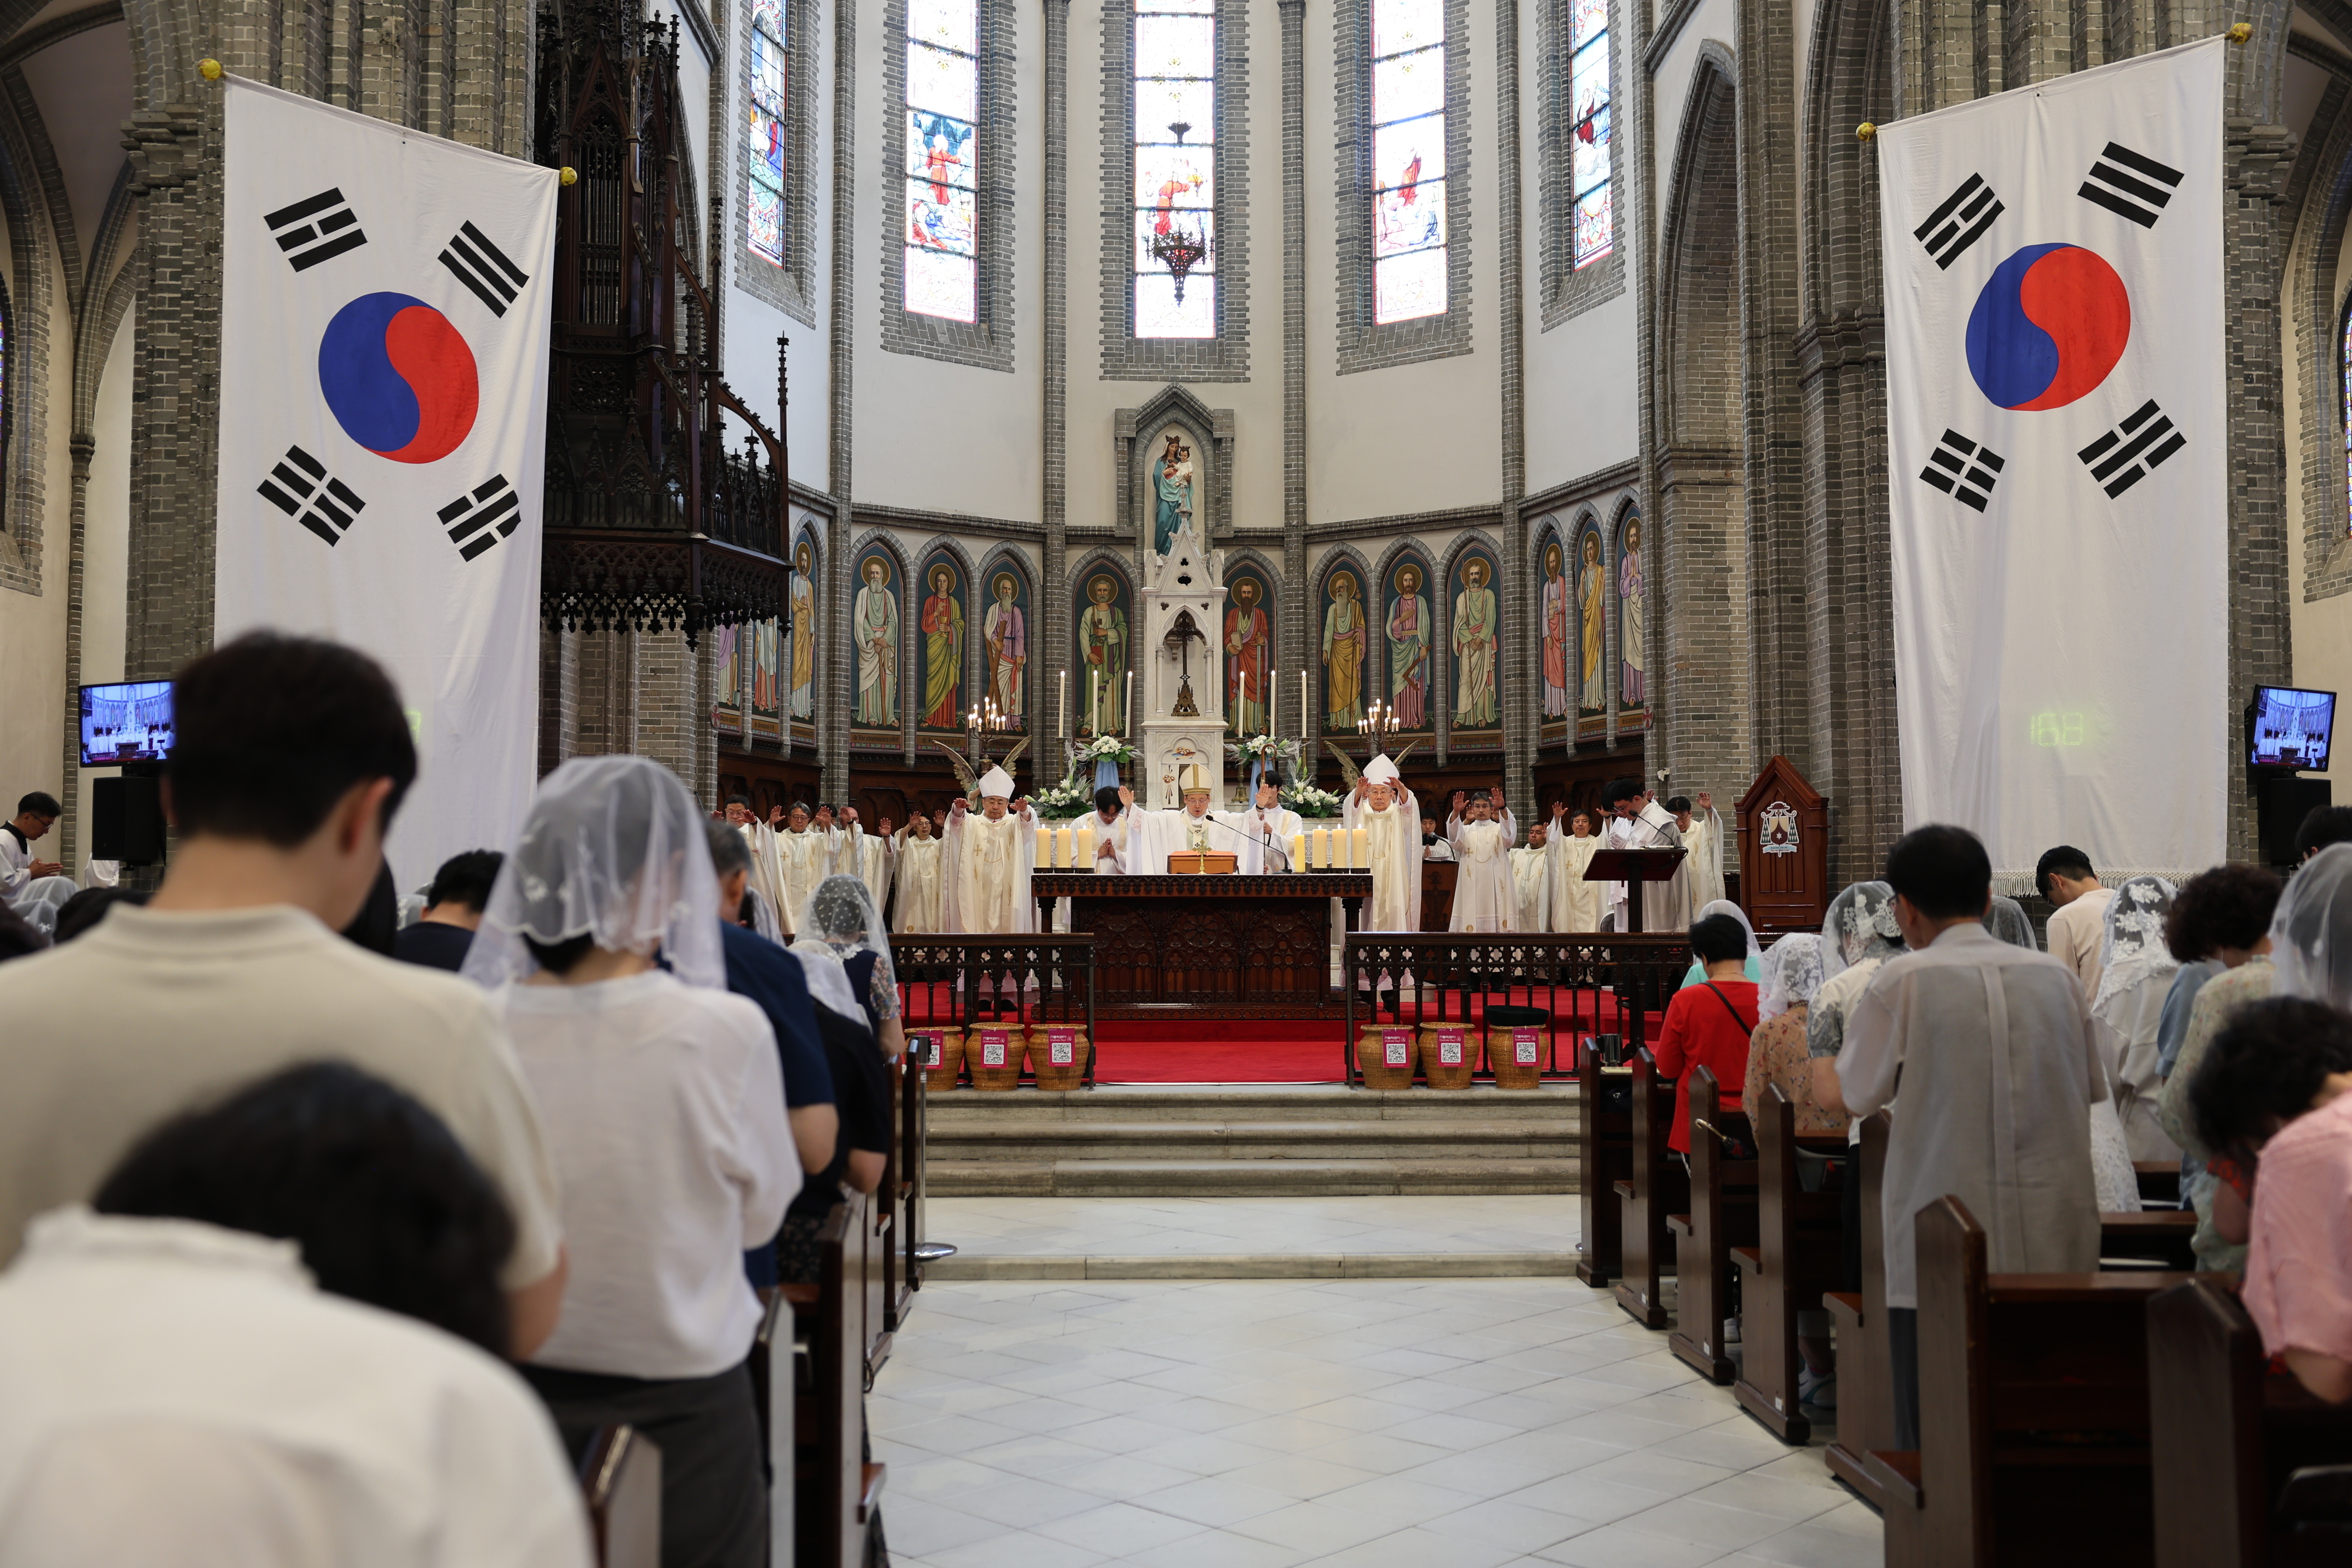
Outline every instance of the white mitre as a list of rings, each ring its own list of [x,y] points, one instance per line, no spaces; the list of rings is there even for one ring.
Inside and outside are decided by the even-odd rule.
[[[1014,784],[1012,777],[1000,767],[992,767],[979,780],[979,791],[982,798],[995,798],[1009,800],[1014,796]]]
[[[1370,783],[1395,785],[1401,779],[1400,769],[1387,755],[1383,754],[1371,759],[1362,770],[1361,777]]]
[[[1179,781],[1180,794],[1189,794],[1196,792],[1215,793],[1205,767],[1196,762],[1184,764],[1180,771]]]

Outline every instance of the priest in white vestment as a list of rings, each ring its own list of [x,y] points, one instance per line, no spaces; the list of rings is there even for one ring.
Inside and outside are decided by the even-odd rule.
[[[1671,816],[1633,779],[1622,779],[1612,785],[1604,802],[1609,817],[1602,834],[1601,850],[1680,848],[1681,841]],[[1679,866],[1675,879],[1647,883],[1643,890],[1643,927],[1646,932],[1669,932],[1686,928],[1688,922],[1687,883]],[[1625,882],[1606,883],[1611,928],[1620,933],[1629,930],[1629,899]]]
[[[1254,807],[1237,815],[1240,829],[1252,841],[1254,853],[1258,863],[1251,866],[1248,856],[1244,856],[1242,869],[1245,872],[1275,873],[1301,869],[1290,864],[1292,837],[1302,832],[1302,821],[1297,813],[1280,805],[1278,785],[1266,774],[1256,789]]]
[[[1528,844],[1511,850],[1509,856],[1512,880],[1517,899],[1518,921],[1516,930],[1538,934],[1549,930],[1549,885],[1552,859],[1548,851],[1549,833],[1540,821],[1528,829]]]
[[[941,904],[945,930],[955,934],[1005,935],[1036,932],[1036,909],[1030,887],[1035,849],[1034,816],[1024,799],[1014,810],[1013,779],[1001,768],[992,767],[980,781],[982,811],[972,816],[961,798],[951,805],[942,852]]]
[[[743,840],[751,860],[746,887],[756,906],[754,929],[774,940],[780,937],[785,928],[779,901],[778,864],[773,843],[774,831],[756,819],[747,797],[730,796],[724,808],[727,824]]]
[[[1372,894],[1360,911],[1359,929],[1369,932],[1419,932],[1422,925],[1422,878],[1421,810],[1392,760],[1384,755],[1373,758],[1361,772],[1355,789],[1342,805],[1342,825],[1349,830],[1367,829],[1368,856],[1373,882]]]
[[[1482,933],[1510,932],[1518,928],[1517,902],[1508,854],[1517,836],[1517,825],[1505,802],[1504,793],[1498,787],[1486,795],[1457,793],[1446,824],[1446,840],[1460,865],[1448,930]]]
[[[919,811],[898,836],[893,856],[898,902],[892,924],[896,932],[912,934],[941,932],[941,881],[943,840],[933,832],[930,819]]]
[[[1171,856],[1195,851],[1234,854],[1237,872],[1247,875],[1258,872],[1266,857],[1260,843],[1244,830],[1244,813],[1210,810],[1213,782],[1206,768],[1199,763],[1183,764],[1178,779],[1182,805],[1173,810],[1136,812],[1129,834],[1129,862],[1139,874],[1164,874]],[[1132,809],[1132,790],[1121,789],[1122,803]]]
[[[1696,795],[1695,807],[1692,799],[1675,795],[1665,803],[1688,853],[1685,865],[1691,910],[1701,910],[1708,904],[1727,899],[1723,868],[1725,841],[1722,821],[1713,806],[1711,793],[1702,791]]]
[[[1585,881],[1586,871],[1603,842],[1594,830],[1592,816],[1583,809],[1569,813],[1564,802],[1553,805],[1553,819],[1544,848],[1549,864],[1549,930],[1563,933],[1598,932],[1601,927],[1605,883]]]
[[[843,807],[841,837],[836,854],[835,874],[856,875],[866,888],[877,912],[887,908],[891,878],[891,862],[894,846],[887,819],[879,824],[879,832],[866,832],[855,807]]]
[[[796,801],[784,817],[783,831],[771,834],[776,866],[779,915],[787,933],[818,884],[833,872],[834,848],[830,832],[813,827],[810,808]]]

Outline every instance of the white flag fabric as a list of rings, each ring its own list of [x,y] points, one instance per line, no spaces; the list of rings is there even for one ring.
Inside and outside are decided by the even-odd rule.
[[[1984,838],[2000,883],[2013,890],[2050,846],[2081,847],[2102,874],[2200,870],[2224,857],[2229,756],[2226,441],[2221,216],[2224,43],[2220,37],[1889,124],[1878,132],[1885,267],[1894,620],[1899,747],[1906,824],[1958,823]]]
[[[376,656],[397,680],[420,750],[420,777],[395,821],[387,852],[401,886],[415,887],[457,850],[512,845],[535,780],[541,527],[551,287],[560,172],[416,132],[232,77],[226,79],[215,629],[221,642],[257,626],[331,637]]]

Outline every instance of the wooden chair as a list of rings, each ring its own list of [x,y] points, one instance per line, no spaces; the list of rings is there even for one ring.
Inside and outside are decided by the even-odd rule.
[[[1668,1342],[1675,1355],[1717,1385],[1732,1383],[1738,1369],[1721,1342],[1730,1295],[1732,1247],[1751,1245],[1756,1239],[1758,1162],[1727,1158],[1726,1133],[1748,1134],[1746,1119],[1738,1113],[1736,1100],[1728,1115],[1722,1109],[1721,1089],[1710,1068],[1695,1068],[1689,1097],[1690,1212],[1666,1216],[1666,1228],[1674,1235],[1677,1263],[1677,1324]]]
[[[857,1270],[870,1228],[866,1197],[855,1194],[830,1216],[818,1239],[822,1275],[817,1286],[786,1285],[782,1292],[793,1306],[797,1375],[793,1414],[797,1568],[863,1568],[866,1531],[884,1480],[884,1466],[866,1462],[863,1399],[866,1365],[863,1337],[865,1288]]]
[[[2157,1568],[2315,1568],[2352,1562],[2352,1527],[2341,1518],[2305,1518],[2292,1478],[2305,1467],[2352,1464],[2352,1409],[2326,1405],[2305,1391],[2291,1375],[2271,1373],[2256,1330],[2235,1296],[2217,1276],[2201,1276],[2156,1295],[2147,1307]]]
[[[580,1471],[598,1568],[660,1568],[662,1461],[659,1447],[627,1425],[599,1427],[592,1437]]]
[[[1657,1077],[1653,1053],[1644,1047],[1632,1062],[1631,1168],[1627,1178],[1612,1184],[1620,1201],[1622,1276],[1615,1286],[1616,1301],[1636,1320],[1650,1329],[1664,1329],[1668,1318],[1661,1300],[1661,1273],[1673,1248],[1665,1219],[1668,1212],[1686,1210],[1689,1203],[1689,1176],[1667,1146],[1675,1100],[1674,1082]]]
[[[1622,1272],[1621,1214],[1615,1186],[1632,1170],[1632,1129],[1630,1113],[1605,1105],[1606,1092],[1630,1082],[1625,1070],[1603,1068],[1596,1046],[1583,1041],[1577,1049],[1577,1079],[1580,1089],[1580,1118],[1577,1140],[1580,1176],[1580,1252],[1577,1278],[1595,1290],[1608,1290]]]
[[[1757,1244],[1732,1249],[1732,1259],[1742,1273],[1744,1369],[1733,1391],[1742,1406],[1785,1442],[1801,1445],[1811,1440],[1811,1421],[1801,1412],[1799,1390],[1798,1313],[1820,1308],[1823,1296],[1839,1285],[1843,1266],[1843,1198],[1838,1191],[1805,1192],[1800,1177],[1799,1148],[1823,1155],[1843,1155],[1846,1144],[1843,1136],[1800,1138],[1794,1129],[1795,1107],[1778,1084],[1768,1084],[1753,1124],[1758,1145],[1759,1179]]]
[[[1990,1274],[1986,1235],[1959,1199],[1947,1196],[1916,1214],[1920,1448],[1916,1456],[1874,1452],[1870,1462],[1885,1469],[1885,1561],[1891,1568],[2077,1568],[2084,1564],[2154,1564],[2147,1307],[2156,1293],[2188,1281],[2182,1273],[2132,1271],[2059,1274]]]
[[[1823,1455],[1829,1470],[1874,1509],[1885,1510],[1880,1480],[1866,1463],[1871,1451],[1891,1449],[1895,1435],[1889,1351],[1885,1338],[1885,1309],[1881,1188],[1891,1122],[1891,1114],[1883,1109],[1864,1121],[1859,1143],[1853,1145],[1845,1180],[1858,1183],[1862,1291],[1828,1293],[1823,1300],[1835,1326],[1838,1372],[1837,1432]]]

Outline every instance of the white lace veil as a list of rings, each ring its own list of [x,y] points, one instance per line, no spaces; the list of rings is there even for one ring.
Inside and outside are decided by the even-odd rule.
[[[2017,900],[2002,895],[1995,894],[1990,896],[1981,923],[1986,930],[2000,941],[2031,950],[2040,950],[2030,918]]]
[[[523,938],[550,946],[584,935],[606,950],[664,955],[677,977],[690,985],[723,989],[725,968],[718,921],[718,885],[705,836],[704,817],[678,779],[658,762],[635,756],[606,756],[567,760],[540,784],[520,839],[503,863],[462,973],[488,988],[525,977],[539,967]]]
[[[1894,892],[1884,880],[1852,883],[1832,899],[1821,933],[1823,981],[1868,957],[1891,957],[1904,951],[1902,934],[1894,913]]]
[[[834,874],[820,881],[800,910],[790,951],[800,959],[812,998],[842,1016],[865,1025],[868,1020],[845,972],[845,962],[860,951],[874,951],[888,963],[888,942],[869,892],[861,879],[848,874]]]
[[[1802,932],[1782,936],[1764,956],[1762,988],[1759,1002],[1759,1021],[1785,1015],[1793,1006],[1810,1004],[1823,981],[1823,940],[1816,934]]]
[[[2165,943],[2164,926],[2178,890],[2170,881],[2156,875],[2134,875],[2117,887],[2105,912],[2101,951],[2102,978],[2093,1003],[2093,1012],[2153,977],[2169,975],[2180,967]]]
[[[2352,843],[2337,843],[2322,850],[2295,872],[2276,905],[2270,931],[2275,975],[2272,994],[2315,999],[2341,1009],[2352,1009]]]
[[[1763,952],[1752,925],[1742,907],[1727,899],[1709,901],[1699,910],[1695,921],[1717,915],[1726,915],[1735,919],[1746,932],[1747,943],[1747,956],[1751,959],[1761,958]]]

